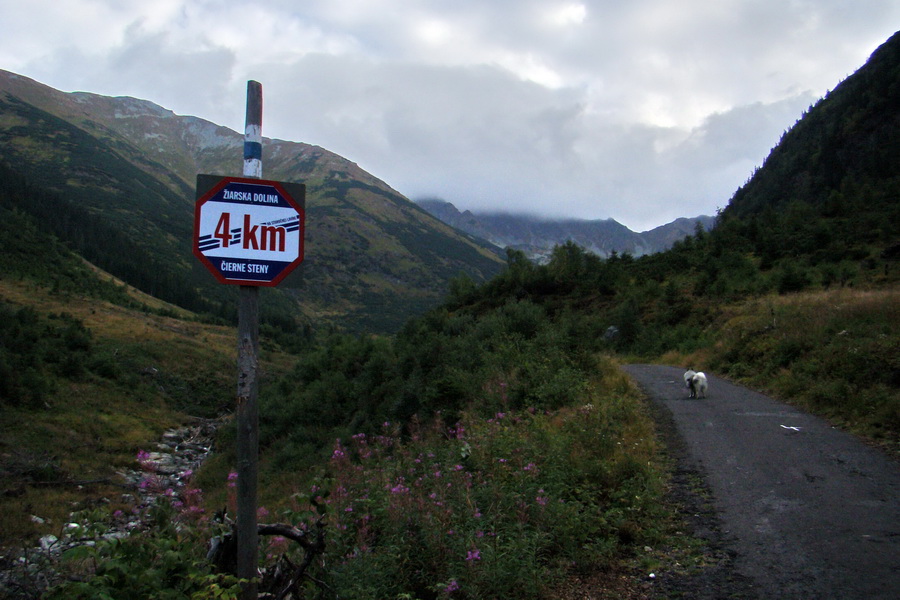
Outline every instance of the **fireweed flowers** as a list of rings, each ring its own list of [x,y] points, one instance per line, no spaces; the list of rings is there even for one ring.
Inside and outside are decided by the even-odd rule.
[[[197,521],[205,517],[205,512],[202,490],[193,486],[190,481],[193,474],[192,469],[182,472],[178,480],[173,481],[159,473],[158,466],[149,452],[140,449],[135,458],[144,475],[138,485],[140,490],[155,502],[164,501],[169,503],[175,509],[179,519]]]
[[[155,495],[164,493],[168,484],[167,478],[163,477],[158,471],[158,465],[152,458],[149,452],[140,449],[135,457],[138,464],[144,474],[138,485],[139,489],[144,493],[150,495]]]
[[[445,596],[537,598],[570,568],[601,564],[619,542],[618,523],[640,518],[643,508],[635,498],[646,497],[646,477],[639,463],[622,456],[615,445],[597,443],[598,435],[617,435],[621,424],[608,422],[604,411],[565,410],[552,413],[500,412],[485,420],[466,416],[449,428],[438,423],[415,431],[403,439],[398,430],[385,427],[380,435],[357,434],[334,445],[325,478],[330,495],[317,500],[327,506],[328,546],[325,564],[330,564],[334,587],[348,596],[360,596],[352,581],[366,581],[368,591],[363,597],[386,597],[404,593]]]
[[[128,517],[127,531],[112,532],[97,520],[97,511],[91,511],[90,518],[91,527],[83,529],[85,533],[60,561],[52,564],[60,580],[40,597],[57,600],[76,598],[189,598],[236,597],[240,590],[240,582],[236,577],[215,572],[207,558],[207,545],[213,536],[222,535],[226,530],[205,516],[202,506],[202,492],[185,481],[185,473],[180,474],[181,481],[163,479],[149,453],[141,451],[136,458],[151,483],[144,486],[159,488],[159,493],[152,495],[142,494],[141,504],[132,511],[139,518]],[[117,511],[110,516],[119,521],[126,517],[124,511]]]

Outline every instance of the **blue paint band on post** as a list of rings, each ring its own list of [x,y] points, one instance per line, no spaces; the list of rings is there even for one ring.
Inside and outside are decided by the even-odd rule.
[[[253,142],[245,141],[244,146],[244,160],[255,159],[261,159],[262,153],[262,144],[258,142]]]

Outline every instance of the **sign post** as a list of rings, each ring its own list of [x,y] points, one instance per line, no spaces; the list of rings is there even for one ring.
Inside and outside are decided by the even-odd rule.
[[[236,404],[237,446],[237,576],[250,582],[242,588],[241,600],[257,600],[258,552],[257,495],[258,464],[259,306],[259,286],[276,286],[303,260],[303,239],[305,231],[305,185],[261,180],[262,171],[261,156],[262,88],[258,82],[248,81],[243,177],[223,177],[198,174],[194,229],[194,253],[221,283],[240,285],[238,318],[238,378]]]
[[[258,370],[259,336],[258,287],[243,284],[240,289],[238,339],[237,427],[237,521],[236,525],[237,545],[237,577],[250,580],[242,590],[242,600],[254,600],[258,597],[256,580],[258,572],[257,483],[258,475]],[[260,178],[262,173],[261,155],[262,89],[258,82],[248,81],[247,93],[243,173],[249,177]]]

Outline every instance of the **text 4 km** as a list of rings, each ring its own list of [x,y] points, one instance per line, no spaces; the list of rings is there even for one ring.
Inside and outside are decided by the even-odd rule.
[[[247,249],[280,252],[284,252],[286,245],[286,235],[287,231],[285,227],[269,225],[251,225],[251,215],[243,214],[243,228],[231,229],[231,213],[223,212],[220,217],[215,229],[213,237],[221,240],[222,248],[227,248],[232,244],[241,244],[242,249]]]

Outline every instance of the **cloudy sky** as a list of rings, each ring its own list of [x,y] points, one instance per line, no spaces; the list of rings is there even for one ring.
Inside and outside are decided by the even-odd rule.
[[[263,135],[318,145],[350,159],[411,199],[440,196],[463,209],[517,212],[591,219],[612,217],[639,232],[682,216],[716,213],[809,106],[853,72],[900,27],[900,1],[887,0],[30,0],[0,0],[0,67],[63,90],[145,98],[179,114],[198,116],[243,132],[247,80],[261,81],[264,93]]]

